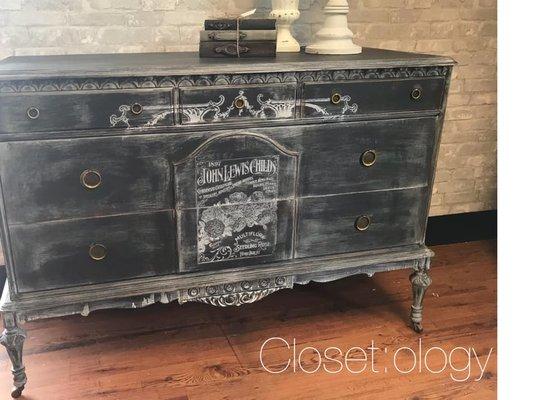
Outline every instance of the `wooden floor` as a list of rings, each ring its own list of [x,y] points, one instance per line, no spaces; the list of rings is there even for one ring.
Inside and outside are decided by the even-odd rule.
[[[24,398],[37,400],[114,399],[136,400],[311,399],[496,399],[496,242],[473,242],[461,244],[433,247],[436,254],[432,270],[433,285],[429,288],[425,302],[423,335],[416,335],[406,323],[412,297],[407,270],[377,274],[373,277],[353,277],[325,284],[312,284],[278,292],[257,303],[239,308],[219,308],[198,304],[160,304],[140,310],[115,310],[95,312],[88,317],[75,316],[27,323],[28,338],[25,349],[25,360],[29,379]],[[306,346],[313,346],[323,353],[327,347],[338,347],[344,352],[355,345],[367,349],[373,341],[376,348],[373,373],[370,363],[363,373],[355,374],[345,370],[337,374],[321,371],[311,374],[290,368],[282,374],[272,374],[263,369],[259,360],[259,351],[264,341],[271,337],[281,337],[290,342],[295,337],[297,354]],[[483,365],[488,360],[483,376],[474,357],[467,357],[465,351],[454,351],[451,358],[455,368],[461,369],[471,363],[470,379],[456,383],[449,375],[453,371],[448,364],[442,373],[431,373],[417,365],[411,373],[401,374],[393,365],[393,354],[404,345],[413,348],[417,358],[433,346],[439,346],[448,354],[457,347],[474,348]],[[277,341],[263,351],[266,368],[279,369],[285,365],[292,352]],[[8,398],[11,379],[7,357],[2,351],[0,358],[0,399]],[[413,366],[413,355],[404,348],[397,353],[397,368],[406,371]],[[319,366],[319,355],[308,350],[303,353],[301,365],[309,372]],[[427,357],[427,365],[436,372],[444,366],[444,354],[433,349]],[[340,363],[331,360],[326,366],[332,373],[339,369]],[[352,371],[364,363],[351,363]],[[462,379],[467,373],[456,373],[455,377]],[[419,337],[423,351],[419,352]]]

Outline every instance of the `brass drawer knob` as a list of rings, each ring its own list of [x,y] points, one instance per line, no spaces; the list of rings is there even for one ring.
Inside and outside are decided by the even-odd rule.
[[[88,169],[88,170],[83,171],[80,176],[80,181],[83,186],[88,189],[94,189],[98,188],[101,184],[102,182],[102,178],[99,172],[97,171]]]
[[[342,99],[342,97],[339,93],[336,93],[332,94],[330,99],[332,104],[334,104],[336,105],[340,103]]]
[[[367,150],[362,153],[361,159],[360,159],[363,166],[368,167],[370,167],[375,164],[376,160],[376,154],[375,150]]]
[[[140,115],[143,111],[143,109],[142,105],[138,103],[135,103],[131,105],[130,109],[132,113],[132,114],[136,115]]]
[[[234,106],[238,109],[243,109],[245,107],[245,103],[244,99],[240,98],[236,98],[234,102]]]
[[[39,108],[32,106],[28,108],[26,113],[28,118],[34,120],[38,118],[40,114]]]
[[[354,225],[357,231],[364,231],[368,229],[370,225],[371,221],[370,217],[366,215],[362,215],[358,217],[357,218]]]
[[[422,95],[422,89],[419,87],[415,87],[411,92],[411,97],[413,100],[417,100],[421,99]]]
[[[89,248],[89,255],[93,260],[98,261],[103,260],[107,255],[107,250],[105,246],[101,244],[92,244]]]

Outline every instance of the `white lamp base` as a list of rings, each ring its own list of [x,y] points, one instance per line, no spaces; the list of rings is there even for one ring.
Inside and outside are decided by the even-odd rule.
[[[323,26],[315,35],[314,42],[305,49],[306,53],[315,54],[358,54],[362,52],[362,47],[353,43],[353,33],[348,27],[347,15],[349,11],[349,6],[347,0],[329,0],[324,9],[325,16]]]
[[[300,52],[300,46],[297,40],[291,35],[291,24],[300,17],[300,13],[298,9],[299,4],[299,0],[272,0],[273,9],[270,14],[271,18],[277,19],[277,37],[276,52]]]
[[[286,40],[283,39],[278,36],[276,47],[276,52],[280,53],[281,52],[299,52],[300,50],[300,45],[292,36],[290,39]]]
[[[300,45],[296,39],[292,35],[290,31],[290,24],[285,26],[278,26],[276,49],[277,52],[300,52]],[[279,21],[277,25],[280,25]]]
[[[327,40],[323,40],[315,43],[311,45],[306,46],[305,52],[311,54],[330,54],[334,55],[349,54],[358,54],[362,52],[362,47],[357,45],[350,39],[345,41],[337,40],[331,43]]]

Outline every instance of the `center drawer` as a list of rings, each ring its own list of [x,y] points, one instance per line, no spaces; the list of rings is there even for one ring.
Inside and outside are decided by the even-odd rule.
[[[10,231],[17,287],[20,292],[26,292],[116,281],[120,280],[169,274],[175,272],[177,268],[175,238],[175,224],[172,211],[163,211],[158,213],[134,214],[121,216],[52,222],[11,227]]]
[[[179,94],[181,124],[198,124],[267,119],[272,120],[295,119],[296,97],[296,84],[276,84],[264,85],[200,87],[188,88],[181,88]]]

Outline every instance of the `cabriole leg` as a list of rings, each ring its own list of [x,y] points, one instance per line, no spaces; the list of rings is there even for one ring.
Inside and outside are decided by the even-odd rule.
[[[412,285],[413,299],[413,304],[411,308],[411,313],[410,317],[414,329],[417,333],[421,333],[423,331],[422,324],[422,313],[423,307],[422,305],[425,293],[432,281],[428,273],[430,265],[429,257],[428,259],[417,261],[414,267],[414,271],[410,276],[410,280]]]
[[[5,328],[0,339],[1,344],[6,347],[9,357],[12,363],[12,371],[14,384],[11,395],[14,399],[20,397],[27,381],[24,364],[22,360],[23,348],[23,344],[26,337],[25,331],[20,327],[18,325],[15,313],[3,313],[3,319]]]

